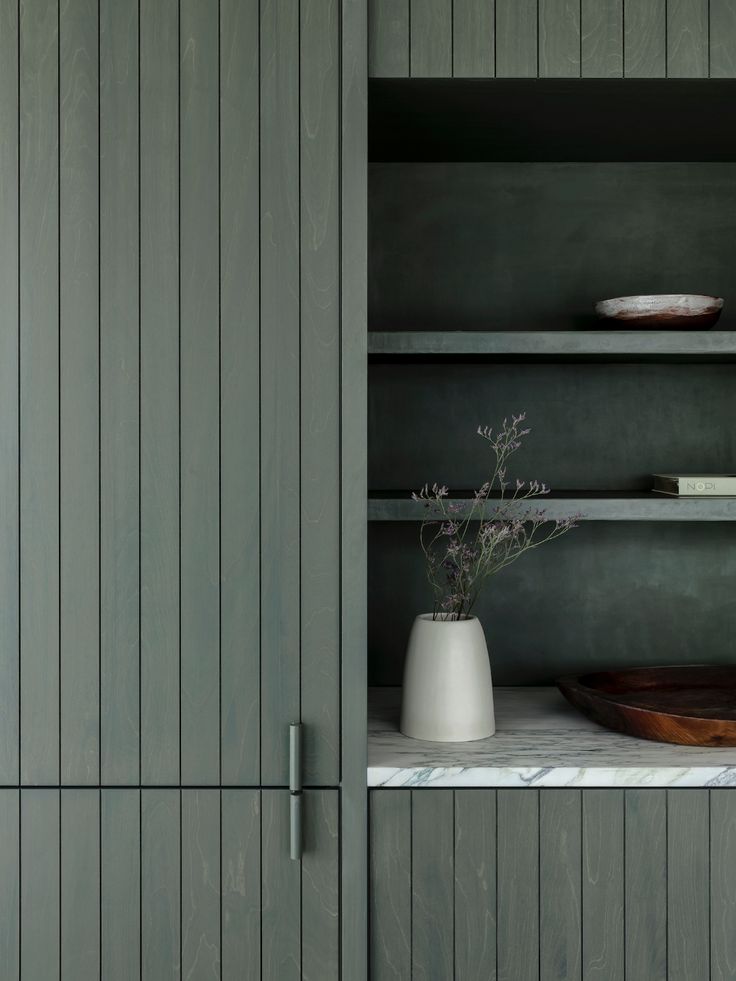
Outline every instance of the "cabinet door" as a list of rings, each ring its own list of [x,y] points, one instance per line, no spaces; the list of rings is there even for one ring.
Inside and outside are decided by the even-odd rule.
[[[478,789],[459,790],[379,790],[371,792],[371,977],[376,980],[399,978],[529,981],[632,977],[666,981],[733,977],[735,961],[736,894],[732,886],[736,851],[736,791],[727,789],[570,790]]]
[[[287,791],[229,790],[122,789],[0,790],[3,835],[0,842],[0,975],[8,981],[50,981],[61,976],[90,981],[103,977],[108,981],[163,981],[182,977],[248,981],[338,981],[338,791],[306,791],[304,805],[308,820],[302,861],[289,859],[289,804]]]

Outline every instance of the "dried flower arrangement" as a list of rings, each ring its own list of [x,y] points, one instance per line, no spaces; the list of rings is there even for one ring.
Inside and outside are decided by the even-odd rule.
[[[508,459],[522,444],[522,440],[532,430],[520,428],[527,416],[523,413],[505,420],[496,434],[490,427],[479,427],[477,433],[489,443],[495,459],[492,475],[467,503],[447,501],[448,487],[433,484],[412,495],[412,499],[423,505],[429,513],[421,524],[420,541],[425,556],[427,576],[434,594],[433,619],[465,620],[470,614],[485,580],[501,571],[526,552],[563,535],[576,526],[582,515],[576,514],[560,519],[550,519],[544,510],[524,503],[549,493],[547,486],[535,480],[528,482],[516,480],[514,489],[509,494],[510,482],[506,480]]]

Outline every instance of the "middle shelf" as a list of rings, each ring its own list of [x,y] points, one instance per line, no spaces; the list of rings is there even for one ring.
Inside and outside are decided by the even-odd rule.
[[[522,508],[535,507],[543,508],[550,520],[560,519],[578,512],[585,521],[663,521],[712,522],[736,520],[736,498],[677,498],[645,492],[557,492],[521,504]],[[368,496],[368,521],[421,521],[427,514],[422,505],[412,501],[410,492],[388,491],[372,491]],[[447,500],[463,507],[458,513],[461,517],[467,514],[471,503],[469,494],[455,494]],[[497,503],[490,499],[485,506],[484,516],[491,515]]]

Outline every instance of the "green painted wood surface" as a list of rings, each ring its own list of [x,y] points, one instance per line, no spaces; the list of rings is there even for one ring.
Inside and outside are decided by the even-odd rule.
[[[62,0],[60,7],[60,394],[60,587],[61,781],[77,784],[98,783],[100,771],[99,740],[99,653],[100,649],[99,544],[99,429],[98,154],[98,37],[97,4],[89,0]]]
[[[101,790],[101,829],[102,863],[101,867],[102,975],[107,981],[140,981],[141,955],[141,794],[139,790],[115,788]],[[155,869],[159,856],[155,855],[151,859],[151,872]],[[162,842],[162,848],[168,847]]]
[[[540,964],[539,879],[540,872],[539,859],[539,792],[535,790],[502,789],[497,791],[497,967],[499,981],[538,981]]]
[[[103,783],[135,783],[139,778],[139,350],[138,69],[138,0],[102,0],[100,8],[100,305],[101,540],[101,779]]]
[[[258,470],[254,463],[259,457],[259,154],[258,0],[228,0],[220,5],[220,137],[221,359],[220,500],[221,514],[221,700],[222,782],[236,784],[257,784],[260,779],[260,728],[259,705],[260,635],[259,581],[260,511]]]
[[[339,896],[339,793],[334,790],[312,790],[305,792],[304,833],[301,884],[302,899],[301,934],[302,959],[301,976],[305,981],[337,981],[341,978],[339,942],[340,935],[339,926],[340,905]]]
[[[667,791],[667,903],[668,945],[667,976],[670,981],[686,981],[697,977],[710,978],[710,915],[709,792],[705,790]]]
[[[736,868],[736,796],[726,790],[713,790],[710,794],[710,930],[711,948],[710,952],[711,974],[713,981],[725,981],[736,974],[736,932],[733,927],[736,910],[736,878],[733,873]]]
[[[626,973],[628,977],[645,977],[650,981],[667,978],[667,792],[663,790],[627,790],[625,796],[625,893]]]
[[[179,17],[177,0],[142,0],[140,10],[141,243],[140,270],[141,283],[140,340],[141,347],[140,412],[141,646],[141,781],[146,784],[175,784],[179,779],[179,360],[179,166],[178,157]]]
[[[60,791],[51,789],[26,789],[21,792],[20,850],[21,880],[20,885],[21,981],[60,981],[60,940],[61,936],[60,885]]]
[[[3,710],[0,714],[0,782],[6,784],[16,783],[19,776],[19,683],[20,649],[19,517],[19,251],[18,149],[19,145],[18,87],[18,4],[12,0],[0,2],[0,93],[0,131],[5,135],[0,144],[0,234],[0,317],[4,326],[0,333],[0,414],[4,422],[0,429],[0,458],[3,462],[0,472],[0,594],[4,597],[0,613],[0,689],[3,693]]]
[[[621,77],[623,73],[623,43],[624,33],[623,0],[582,0],[581,9],[581,70],[583,77]]]
[[[624,0],[624,73],[626,77],[665,77],[667,73],[667,57],[666,0]]]
[[[452,795],[440,790],[412,791],[411,840],[412,894],[412,978],[431,981],[452,977],[454,968],[453,919],[454,867],[454,805]]]
[[[299,10],[287,0],[265,0],[261,10],[260,102],[262,119],[270,121],[261,127],[260,159],[261,171],[261,378],[265,380],[261,393],[261,733],[261,780],[267,784],[284,783],[287,774],[288,724],[299,720],[300,626],[299,578],[300,562],[300,477],[299,454],[300,423],[299,224]]]
[[[539,874],[540,942],[540,976],[546,979],[580,978],[582,961],[581,928],[582,921],[581,870],[582,799],[580,790],[561,790],[553,794],[540,793],[539,836],[540,862]]]
[[[289,858],[289,791],[263,790],[262,795],[262,868],[267,871],[262,880],[261,905],[261,942],[262,946],[261,981],[297,981],[301,976],[301,938],[300,934],[301,902],[301,863]]]
[[[101,971],[100,866],[100,792],[95,789],[62,789],[61,794],[61,894],[60,898],[61,920],[61,977],[84,981],[97,981]]]
[[[58,154],[58,4],[45,0],[20,6],[20,150],[20,555],[21,717],[24,722],[20,733],[21,781],[32,784],[53,784],[59,780],[59,578],[59,342],[58,219],[59,215]]]
[[[709,37],[708,13],[709,5],[708,0],[668,0],[667,7],[667,75],[671,78],[680,77],[701,78],[708,77],[709,67],[708,63]]]
[[[301,719],[306,737],[304,749],[305,782],[326,785],[339,781],[340,561],[340,288],[339,95],[339,5],[337,0],[306,0],[301,4],[300,43],[305,54],[300,64],[300,371],[301,539],[300,543],[301,623],[300,665],[301,685]]]
[[[368,9],[369,41],[369,72],[372,77],[408,77],[410,73],[410,52],[409,17],[410,0],[369,0]]]
[[[496,76],[501,77],[536,77],[538,73],[538,9],[536,0],[496,0]]]
[[[411,976],[412,940],[412,885],[411,840],[412,836],[411,791],[401,793],[391,790],[379,790],[370,792],[370,957],[372,981],[398,981]]]
[[[0,835],[0,974],[9,981],[19,981],[20,965],[20,791],[3,788],[0,792],[0,827],[3,831]]]
[[[496,791],[489,789],[459,790],[454,793],[454,923],[455,977],[471,981],[495,981],[496,970]]]
[[[624,977],[624,791],[617,789],[585,790],[582,795],[582,973],[583,981],[613,980]]]
[[[453,73],[453,38],[452,34],[453,14],[452,0],[410,0],[410,74],[414,77],[450,77]]]
[[[261,981],[261,924],[260,909],[261,887],[261,824],[260,793],[256,790],[229,790],[222,790],[222,814],[221,837],[222,849],[221,872],[222,900],[222,981]]]
[[[367,456],[365,437],[367,430],[367,159],[367,119],[368,85],[366,4],[361,0],[342,0],[341,113],[341,284],[340,301],[341,323],[341,499],[341,636],[341,965],[343,977],[366,981],[368,940],[367,921],[368,841],[366,772],[367,760],[366,728],[367,560],[366,512]]]
[[[581,28],[580,17],[581,5],[580,0],[539,0],[539,77],[578,77],[581,73]]]
[[[141,793],[141,831],[140,836],[141,902],[140,936],[141,949],[142,981],[177,981],[181,976],[181,916],[182,904],[181,889],[182,877],[180,859],[182,854],[181,825],[181,791],[173,789],[143,789]]]
[[[710,24],[710,76],[714,78],[736,78],[736,0],[710,0],[709,6]]]
[[[220,831],[220,791],[215,789],[186,790],[182,790],[181,803],[181,935],[182,977],[203,978],[220,977],[221,952],[220,861],[221,850]]]
[[[181,252],[180,321],[181,559],[181,774],[183,783],[210,784],[218,782],[220,762],[219,675],[220,640],[219,625],[220,530],[219,525],[219,367],[218,152],[218,8],[215,0],[204,2],[184,1],[180,7],[180,232]]]
[[[495,70],[495,0],[453,0],[453,77],[493,77]],[[372,70],[371,74],[378,74]]]

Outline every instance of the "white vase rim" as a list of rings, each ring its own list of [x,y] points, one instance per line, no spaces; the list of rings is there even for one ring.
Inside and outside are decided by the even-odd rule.
[[[459,619],[455,618],[451,618],[446,614],[440,614],[436,615],[431,613],[418,614],[416,619],[428,622],[447,624],[453,624],[468,623],[478,620],[477,616],[473,615],[464,616]]]

